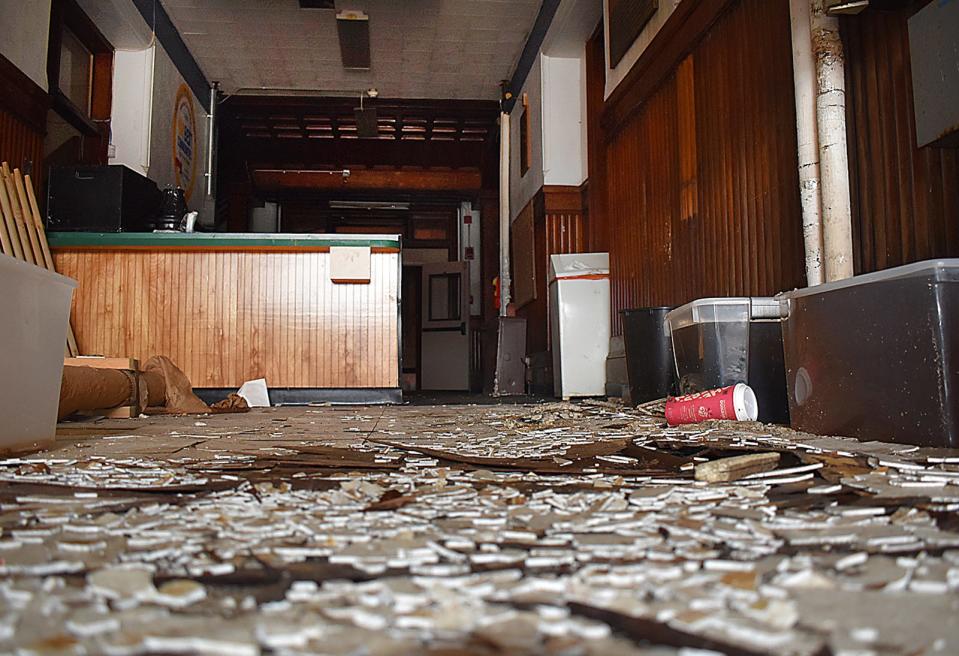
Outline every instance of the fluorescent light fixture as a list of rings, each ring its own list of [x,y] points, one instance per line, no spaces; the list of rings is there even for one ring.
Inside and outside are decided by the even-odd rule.
[[[356,209],[405,211],[410,209],[410,202],[372,201],[348,200],[330,200],[328,206],[332,209]]]

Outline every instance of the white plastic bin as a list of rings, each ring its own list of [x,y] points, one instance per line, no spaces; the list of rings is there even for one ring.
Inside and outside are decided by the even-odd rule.
[[[606,396],[606,361],[609,351],[610,327],[610,298],[609,259],[606,253],[552,255],[549,284],[550,313],[553,360],[554,394],[565,399],[573,397]]]
[[[0,253],[0,298],[5,302],[0,317],[0,452],[13,452],[39,449],[51,445],[54,441],[71,300],[76,281]]]

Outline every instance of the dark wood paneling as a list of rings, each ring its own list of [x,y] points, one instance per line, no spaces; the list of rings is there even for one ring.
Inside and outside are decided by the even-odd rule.
[[[607,102],[604,125],[609,132],[606,159],[614,334],[620,333],[619,311],[629,307],[678,304],[706,296],[765,295],[804,284],[803,252],[797,164],[788,0],[703,1],[682,3],[662,33],[691,42],[653,40],[661,52],[643,54],[637,79]],[[661,83],[655,83],[668,63]]]
[[[605,99],[605,51],[603,22],[601,20],[586,46],[586,78],[588,182],[586,193],[588,216],[588,237],[590,250],[596,252],[604,252],[608,250],[607,198],[607,184],[605,146],[606,138],[602,127],[601,120]]]
[[[530,354],[549,350],[549,302],[548,283],[549,257],[554,254],[585,252],[587,248],[582,191],[577,187],[547,186],[530,202],[533,224],[533,238],[535,298],[517,310],[517,315],[527,319],[527,349]],[[514,261],[525,255],[513,252]]]
[[[11,168],[19,168],[24,171],[33,171],[33,177],[42,180],[43,160],[43,143],[44,137],[42,132],[38,132],[30,125],[8,111],[0,108],[0,160],[7,161]]]
[[[4,56],[0,54],[0,108],[8,113],[41,135],[45,134],[46,126],[46,115],[49,108],[49,98],[46,92]]]
[[[959,149],[933,147],[917,148],[916,141],[907,19],[927,1],[909,3],[908,7],[885,11],[872,9],[842,20],[842,32],[847,55],[847,98],[849,147],[856,272],[868,272],[930,258],[959,256]]]
[[[8,162],[12,168],[19,168],[25,172],[31,172],[34,181],[42,186],[43,182],[43,145],[46,128],[46,118],[49,107],[49,99],[46,93],[7,59],[0,54],[0,160]]]

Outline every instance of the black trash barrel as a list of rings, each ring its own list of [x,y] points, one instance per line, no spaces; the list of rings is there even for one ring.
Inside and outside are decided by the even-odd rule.
[[[630,401],[635,405],[662,398],[674,393],[674,366],[671,343],[664,330],[665,316],[673,307],[649,307],[622,310]]]

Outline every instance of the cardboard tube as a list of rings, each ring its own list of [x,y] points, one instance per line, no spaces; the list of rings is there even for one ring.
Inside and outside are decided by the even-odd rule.
[[[141,374],[141,379],[146,383],[147,389],[147,399],[143,407],[163,407],[166,403],[166,381],[164,377],[160,372],[154,371],[146,371]]]
[[[135,379],[131,373],[120,370],[102,369],[78,366],[64,366],[61,385],[58,421],[81,410],[90,410],[107,409],[131,404],[136,394]]]

